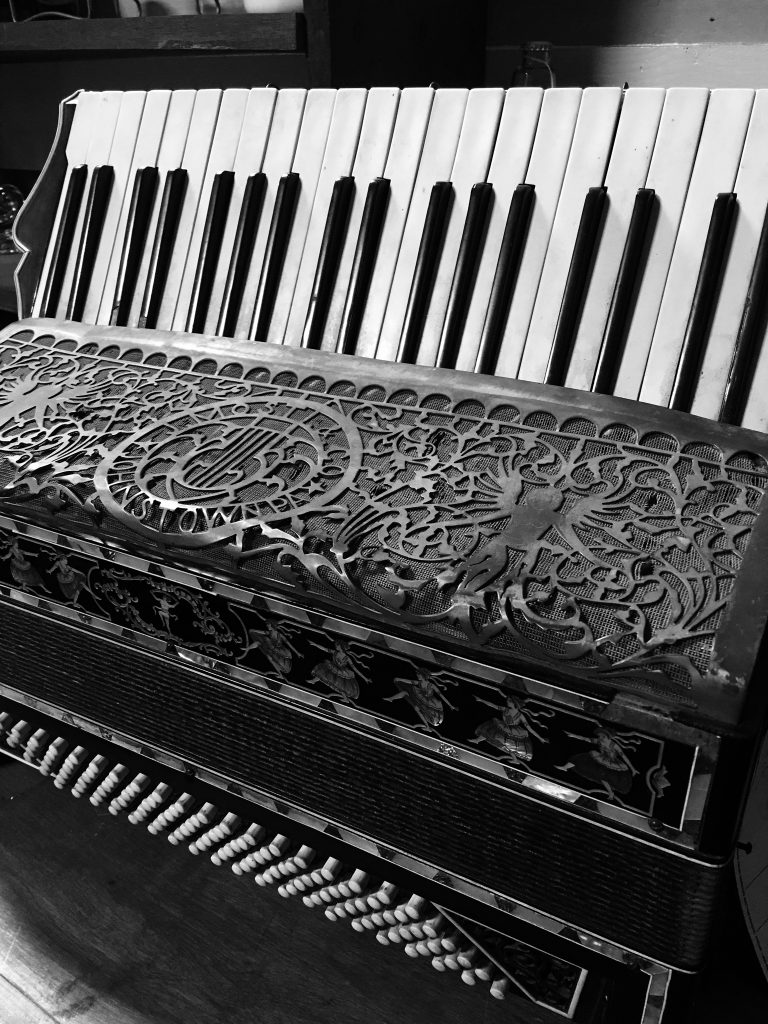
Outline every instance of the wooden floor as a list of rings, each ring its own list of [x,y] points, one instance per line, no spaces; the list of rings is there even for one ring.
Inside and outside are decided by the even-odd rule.
[[[347,1024],[528,1024],[539,1016],[527,1010],[522,1018],[512,1007],[404,955],[306,908],[195,857],[58,791],[34,771],[0,757],[0,1024]],[[764,1024],[768,1017],[768,995],[748,959],[748,947],[729,945],[730,953],[711,977],[699,1017],[701,1024]]]

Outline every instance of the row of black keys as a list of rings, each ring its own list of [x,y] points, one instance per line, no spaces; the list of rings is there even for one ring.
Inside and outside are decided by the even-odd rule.
[[[685,412],[691,407],[731,240],[737,205],[735,193],[722,193],[714,202],[670,406]],[[655,221],[657,201],[654,190],[640,189],[636,195],[592,390],[612,394]],[[608,193],[603,186],[590,189],[583,207],[544,383],[562,385],[565,381],[603,223]],[[494,373],[523,254],[535,197],[534,185],[520,184],[511,201],[476,364],[477,372]],[[472,188],[437,357],[438,367],[455,368],[483,247],[494,186],[482,182]],[[415,363],[455,192],[451,182],[438,182],[432,187],[397,356],[399,362]],[[768,214],[767,210],[719,419],[735,423],[741,420],[765,327],[768,307]],[[368,188],[342,323],[340,352],[354,353],[371,285],[390,192],[388,179],[378,178]],[[346,235],[355,186],[354,177],[343,177],[334,183],[302,343],[307,348],[320,348]],[[133,302],[159,181],[158,168],[147,166],[136,173],[111,319],[113,325],[126,326]],[[266,339],[280,282],[301,184],[298,174],[291,173],[280,179],[271,221],[264,264],[251,323],[251,337]],[[155,328],[174,249],[187,183],[187,172],[180,168],[167,174],[138,323],[140,327]],[[266,188],[266,175],[258,172],[247,179],[216,334],[232,338],[239,317]],[[234,183],[234,172],[220,172],[213,182],[186,326],[188,332],[204,331]],[[66,317],[82,319],[114,176],[111,166],[93,170]],[[41,308],[42,316],[56,315],[88,174],[83,165],[72,170]]]

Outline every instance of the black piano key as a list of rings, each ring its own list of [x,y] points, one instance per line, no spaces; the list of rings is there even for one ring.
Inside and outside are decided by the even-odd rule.
[[[369,293],[391,191],[390,179],[378,178],[369,184],[354,258],[347,299],[342,318],[340,352],[348,354],[354,353]]]
[[[223,171],[216,174],[213,181],[200,248],[186,326],[187,332],[200,333],[204,331],[213,286],[234,183],[234,171]]]
[[[105,217],[114,179],[114,169],[108,165],[103,165],[94,169],[87,199],[81,238],[70,296],[66,314],[67,319],[78,321],[82,319]]]
[[[483,329],[475,367],[477,373],[495,374],[499,353],[520,268],[535,198],[535,186],[531,184],[519,184],[513,193],[501,245],[499,258],[490,296],[488,310]]]
[[[262,211],[267,179],[263,171],[249,176],[245,187],[222,304],[217,330],[219,336],[234,337],[256,236]]]
[[[718,295],[738,205],[736,193],[720,193],[714,202],[690,312],[688,319],[670,403],[670,408],[680,411],[689,411],[700,372],[704,352]]]
[[[487,229],[488,218],[493,200],[493,186],[489,183],[474,184],[471,192],[447,308],[445,320],[437,356],[437,367],[455,368]]]
[[[59,301],[65,273],[70,256],[79,213],[87,179],[88,169],[86,165],[81,165],[72,169],[62,208],[62,213],[54,245],[50,267],[43,294],[40,310],[40,315],[44,317],[55,317]]]
[[[338,179],[334,184],[324,231],[318,263],[313,283],[312,296],[303,335],[303,344],[305,348],[319,349],[321,343],[346,234],[350,210],[355,190],[355,177],[347,176]]]
[[[453,204],[454,190],[451,182],[437,182],[432,189],[419,249],[396,361],[404,363],[414,363],[416,358],[426,316],[431,297],[450,212]]]
[[[167,174],[164,186],[145,290],[143,297],[139,319],[139,327],[152,329],[156,327],[174,246],[188,181],[188,172],[182,168],[177,168]]]
[[[719,421],[738,425],[742,421],[768,320],[768,210],[767,206],[760,236],[735,345],[719,416]]]
[[[263,267],[252,324],[251,337],[257,340],[266,340],[288,246],[300,188],[300,178],[297,172],[291,172],[281,178],[278,186],[268,239]]]
[[[138,170],[134,181],[119,271],[110,320],[110,325],[127,326],[138,277],[139,270],[146,243],[150,219],[155,200],[159,178],[159,173],[157,167],[149,166]]]
[[[596,369],[592,391],[612,395],[625,349],[631,313],[636,296],[646,252],[652,215],[657,206],[655,190],[642,188],[637,192],[629,225]]]
[[[570,361],[593,263],[598,238],[601,227],[607,194],[605,186],[589,188],[583,207],[565,287],[553,343],[544,380],[548,384],[563,386]]]

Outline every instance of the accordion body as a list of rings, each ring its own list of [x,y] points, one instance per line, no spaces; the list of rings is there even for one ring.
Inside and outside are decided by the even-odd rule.
[[[494,994],[529,1003],[533,1020],[631,1020],[647,1024],[672,1018],[704,965],[730,865],[766,699],[759,686],[768,598],[764,584],[768,441],[763,433],[609,395],[429,366],[406,365],[302,347],[36,315],[9,326],[0,337],[0,606],[4,637],[0,676],[6,739],[38,730],[28,760],[53,773],[69,762],[65,777],[98,800],[120,798],[137,820],[156,820],[180,799],[187,816],[211,806],[231,824],[217,834],[220,851],[251,817],[290,842],[294,875],[312,852],[364,872],[373,893],[388,885],[439,913],[486,957]],[[67,118],[40,186],[19,220],[19,239],[42,226],[55,238],[56,195],[66,174]],[[18,278],[23,305],[36,314],[52,257],[31,244]],[[164,790],[152,806],[147,793],[154,782]]]

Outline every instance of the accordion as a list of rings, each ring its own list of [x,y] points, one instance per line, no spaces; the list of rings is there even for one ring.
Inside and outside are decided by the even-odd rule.
[[[758,202],[750,157],[768,129],[768,97],[745,90],[509,90],[253,90],[79,95],[63,104],[59,139],[15,230],[26,255],[17,276],[23,319],[0,336],[0,615],[0,741],[71,791],[267,884],[396,943],[546,1019],[661,1021],[679,1016],[707,956],[765,713],[760,680],[768,599],[761,570],[768,537],[762,497],[768,480],[768,440],[760,428],[760,308],[763,240],[743,227]],[[679,158],[690,149],[686,183],[668,181],[671,138]],[[722,156],[726,116],[736,153]],[[729,319],[737,324],[726,345],[716,343]],[[695,120],[679,132],[681,109]]]

